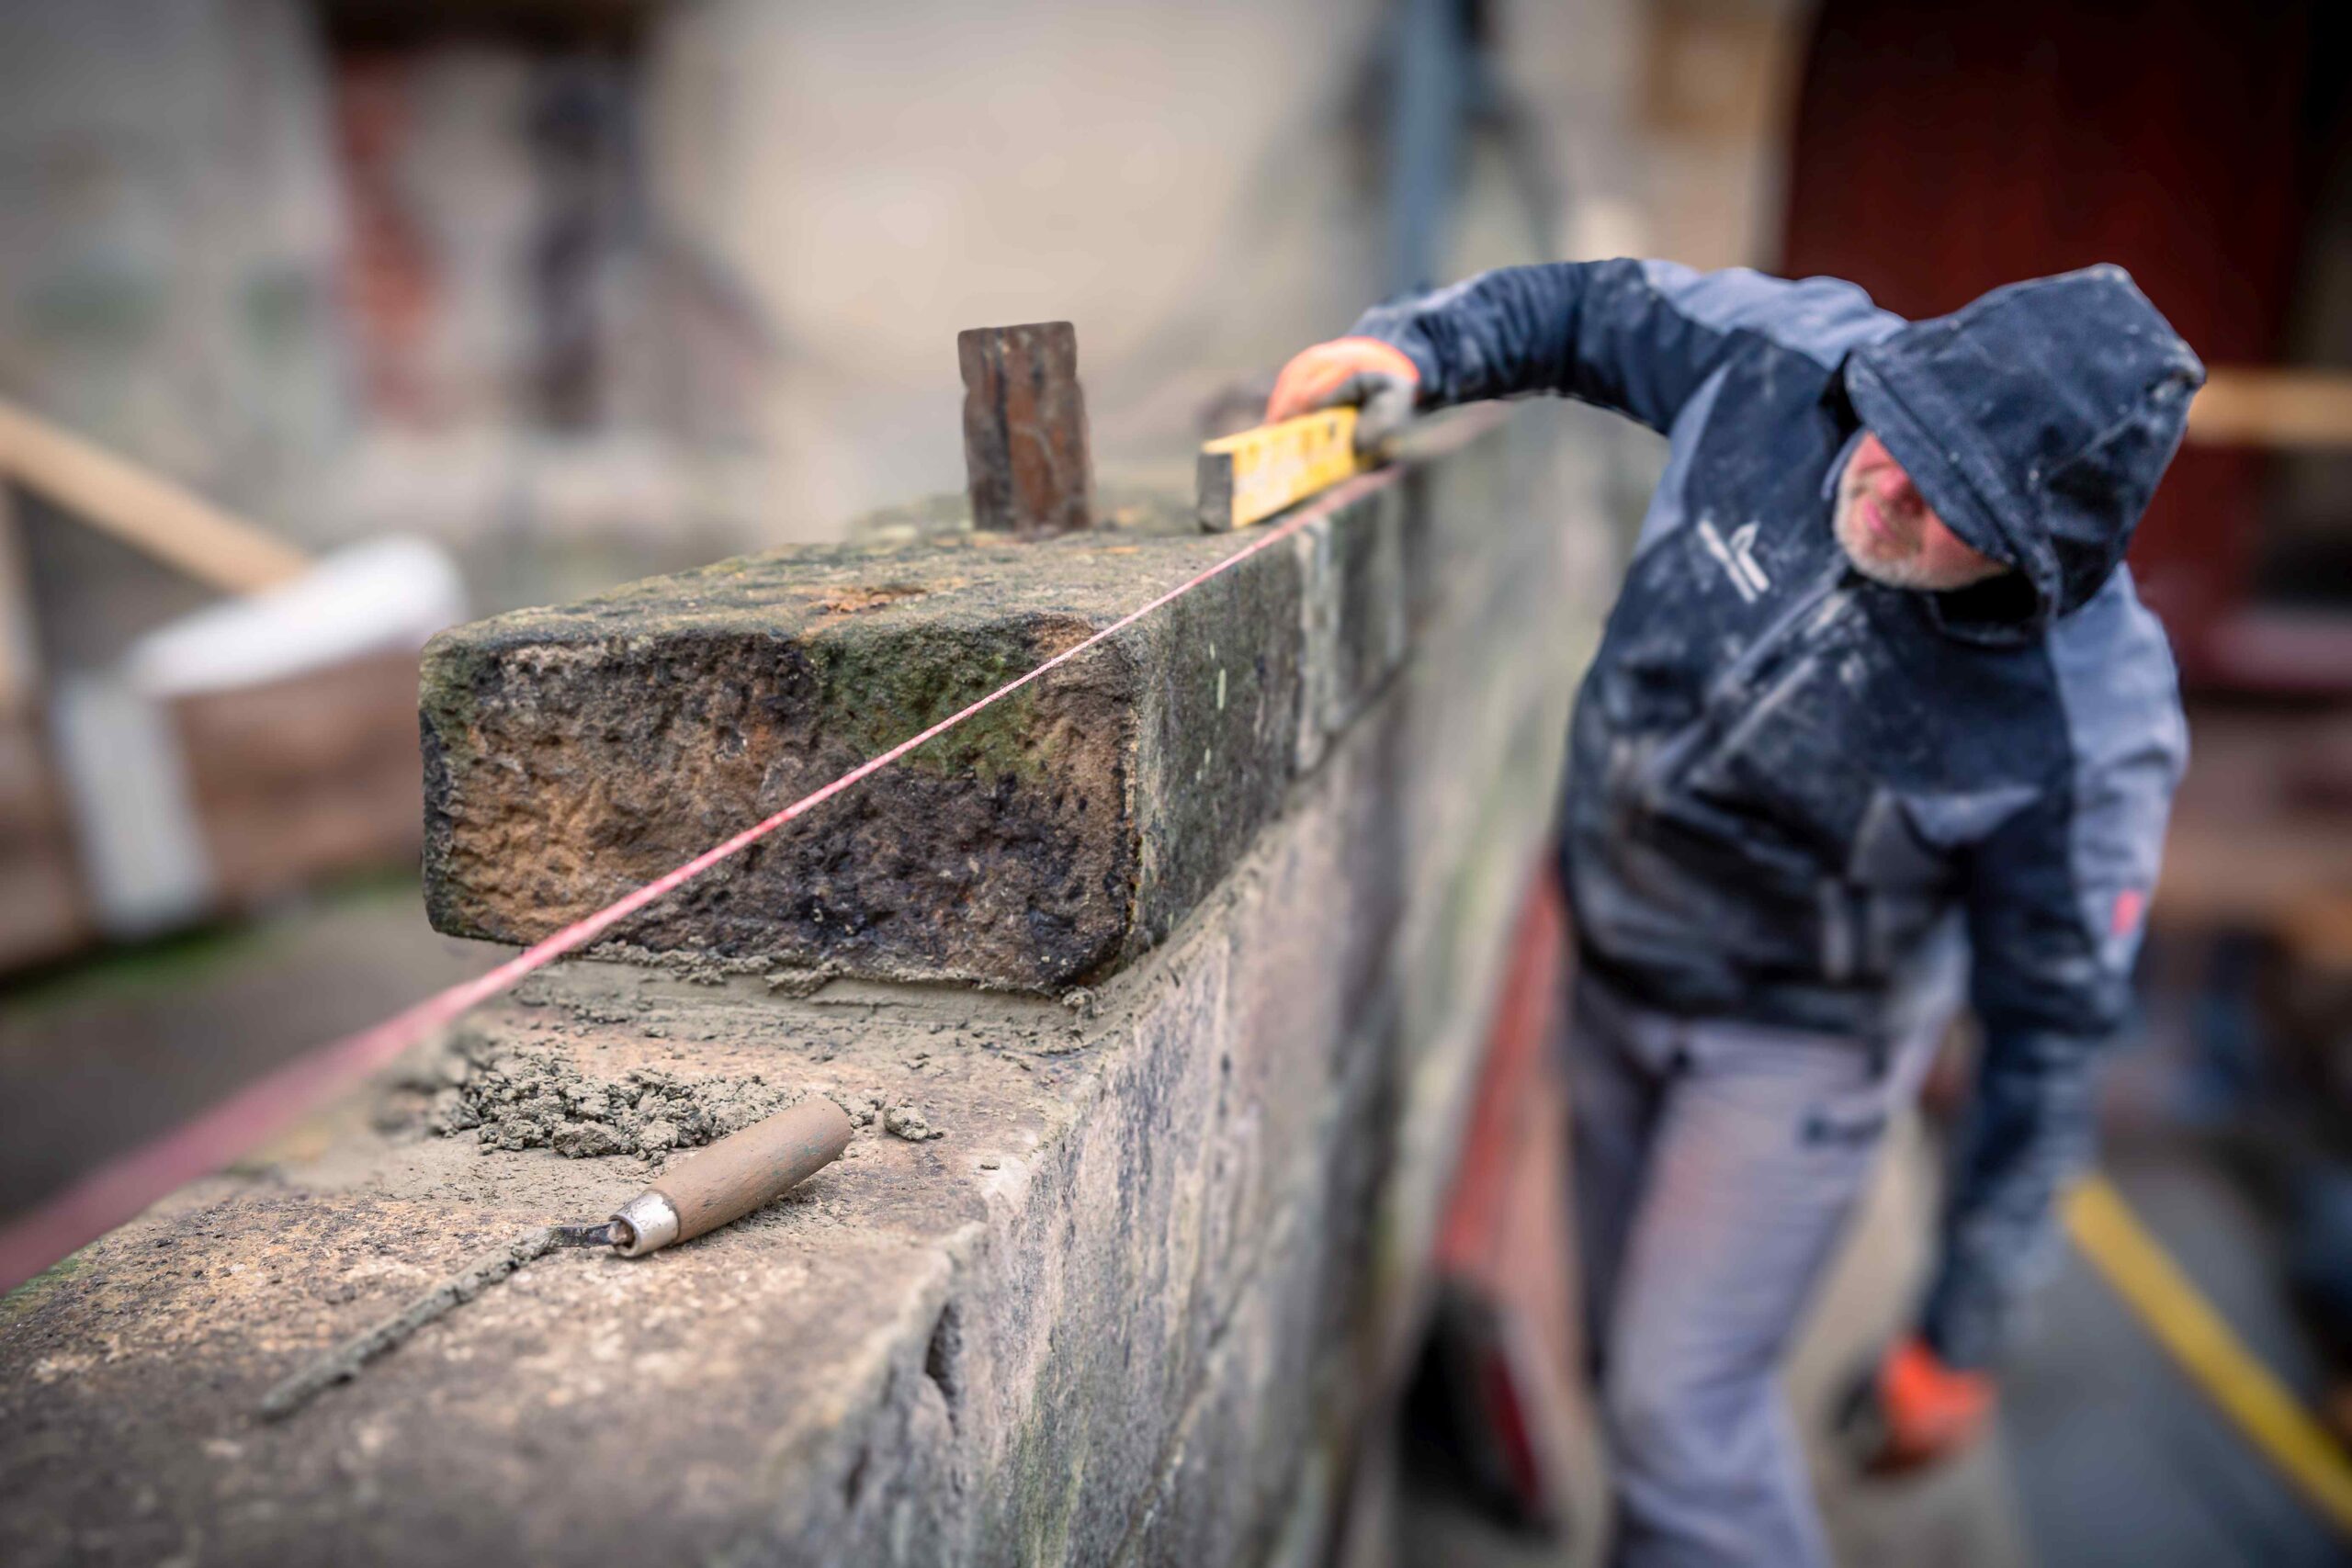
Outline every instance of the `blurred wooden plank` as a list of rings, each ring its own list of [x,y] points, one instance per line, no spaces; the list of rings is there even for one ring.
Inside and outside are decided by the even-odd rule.
[[[2222,367],[2211,369],[2207,382],[2191,404],[2186,439],[2194,444],[2299,449],[2352,447],[2352,372]]]
[[[2352,895],[2352,812],[2305,799],[2298,773],[2304,761],[2328,745],[2337,719],[2199,701],[2190,705],[2191,759],[2175,802],[2161,875],[2150,912],[2152,924],[2173,931],[2208,931],[2227,926],[2275,932],[2291,912],[2317,901]]]
[[[0,719],[0,970],[66,955],[95,940],[95,925],[73,847],[73,836],[39,714],[29,710]]]
[[[305,556],[263,531],[172,484],[12,405],[0,402],[0,476],[11,477],[91,525],[208,584],[231,592],[253,592],[291,580],[307,569]]]
[[[39,678],[38,645],[28,591],[28,575],[15,509],[15,500],[4,475],[0,475],[0,723],[10,722],[32,713]]]
[[[274,682],[175,698],[171,715],[182,746],[190,795],[221,902],[229,908],[250,907],[337,873],[413,863],[422,850],[422,790],[416,725],[418,662],[413,652],[355,660]]]
[[[2313,893],[2294,899],[2281,912],[2278,925],[2278,934],[2298,962],[2311,968],[2336,974],[2352,973],[2352,892]]]

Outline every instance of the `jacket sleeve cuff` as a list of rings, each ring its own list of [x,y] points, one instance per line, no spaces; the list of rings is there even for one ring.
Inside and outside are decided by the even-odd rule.
[[[1987,1371],[1998,1359],[2006,1337],[2001,1320],[2004,1314],[1988,1303],[1968,1301],[1963,1292],[1953,1288],[1949,1281],[1939,1281],[1922,1314],[1919,1335],[1939,1361],[1954,1371]]]
[[[1396,348],[1411,360],[1419,375],[1415,407],[1423,411],[1445,405],[1451,401],[1443,367],[1427,335],[1410,318],[1408,305],[1382,305],[1366,311],[1344,336],[1371,338]]]

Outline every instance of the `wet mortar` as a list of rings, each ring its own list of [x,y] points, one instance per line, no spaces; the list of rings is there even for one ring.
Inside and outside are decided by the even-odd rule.
[[[424,1111],[424,1125],[435,1135],[473,1135],[483,1154],[548,1146],[568,1158],[632,1154],[648,1159],[715,1142],[803,1099],[807,1090],[770,1083],[763,1073],[740,1077],[679,1074],[650,1066],[628,1067],[616,1077],[603,1077],[554,1050],[509,1049],[476,1032],[464,1032],[438,1066],[443,1081]]]

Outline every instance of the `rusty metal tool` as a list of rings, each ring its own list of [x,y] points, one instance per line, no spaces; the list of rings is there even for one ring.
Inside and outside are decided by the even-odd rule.
[[[1089,527],[1092,524],[1093,487],[1083,392],[1078,377],[1075,327],[1067,321],[963,330],[957,337],[958,362],[965,388],[964,439],[973,524],[976,531],[1035,539]]]
[[[841,1156],[853,1130],[847,1114],[831,1100],[815,1095],[712,1145],[663,1173],[659,1184],[630,1200],[602,1224],[551,1227],[556,1245],[580,1247],[611,1246],[620,1257],[639,1257],[704,1234],[765,1205]]]

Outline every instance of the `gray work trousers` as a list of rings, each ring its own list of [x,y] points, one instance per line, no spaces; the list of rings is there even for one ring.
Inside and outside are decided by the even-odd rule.
[[[1889,1119],[1914,1097],[1952,1010],[1947,987],[1920,987],[1882,1043],[1712,1020],[1685,1020],[1639,1007],[1589,976],[1578,982],[1566,1047],[1587,1328],[1619,1510],[1613,1562],[1624,1568],[1686,1568],[1734,1564],[1804,1568],[1830,1561],[1778,1371],[1796,1325],[1871,1175]]]

